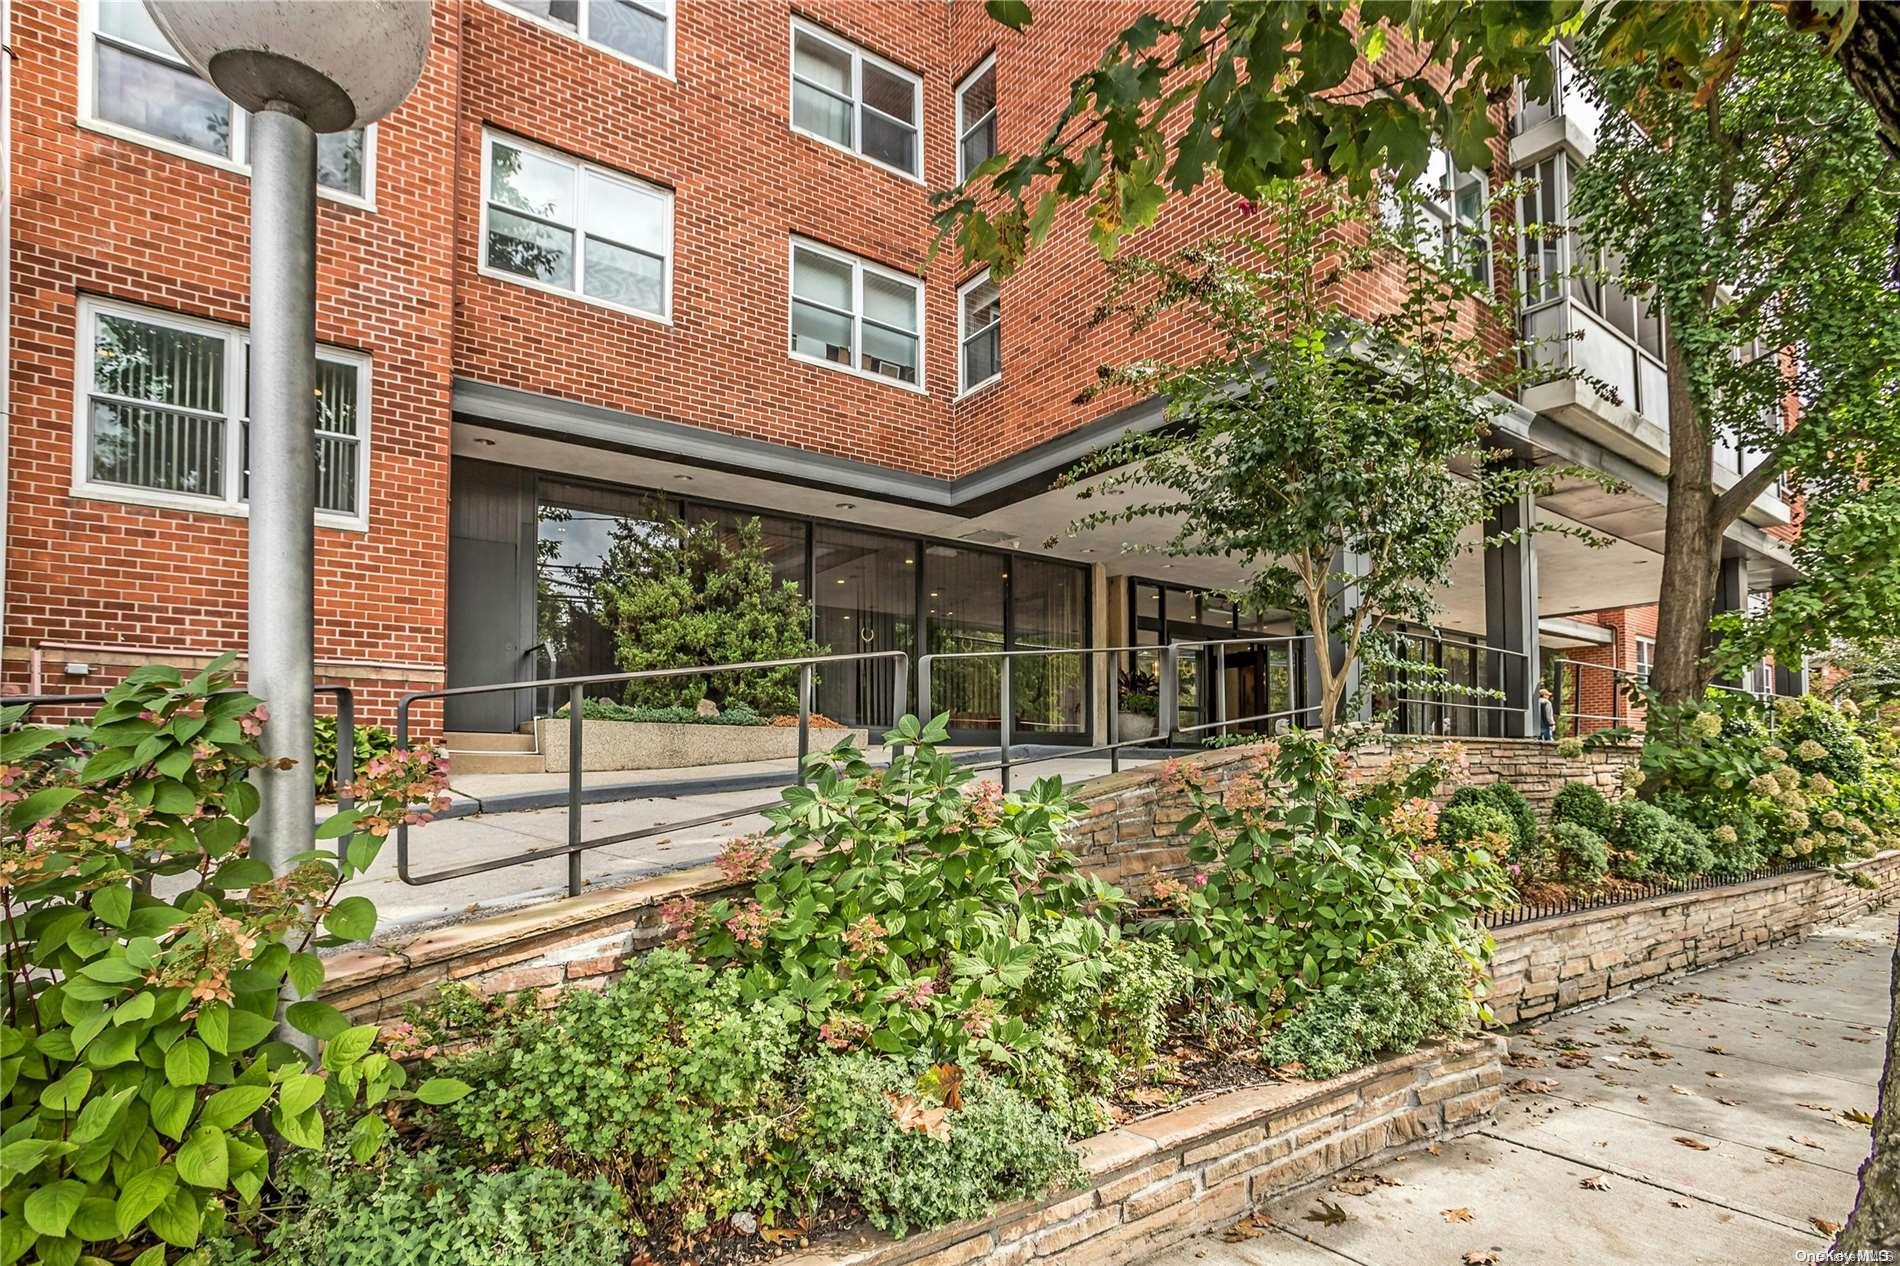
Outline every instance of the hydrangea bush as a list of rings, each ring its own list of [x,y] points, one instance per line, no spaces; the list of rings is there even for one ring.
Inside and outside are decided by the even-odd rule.
[[[263,1125],[289,1149],[323,1146],[327,1106],[407,1098],[404,1067],[376,1046],[376,1026],[352,1026],[314,997],[325,975],[315,950],[368,938],[377,919],[371,902],[340,890],[372,865],[383,836],[400,821],[420,821],[444,787],[444,763],[431,751],[378,753],[345,790],[359,806],[331,817],[317,833],[332,844],[297,856],[281,875],[250,854],[250,825],[259,797],[248,776],[265,761],[255,742],[267,718],[261,702],[237,688],[226,657],[186,681],[171,667],[141,667],[113,690],[86,724],[31,726],[24,707],[0,709],[0,915],[4,919],[5,1007],[0,1035],[0,1260],[62,1264],[105,1258],[156,1266],[173,1250],[191,1249],[228,1219],[254,1216],[273,1171]],[[323,1043],[317,1063],[274,1035],[281,990],[304,998],[288,1007],[289,1024]],[[370,1114],[350,1142],[365,1156],[381,1143],[382,1118]],[[431,1099],[452,1098],[457,1088],[439,1083],[417,1089]]]

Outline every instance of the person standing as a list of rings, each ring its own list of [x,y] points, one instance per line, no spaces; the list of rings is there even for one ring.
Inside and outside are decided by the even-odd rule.
[[[1540,740],[1546,742],[1553,741],[1555,726],[1555,715],[1553,699],[1549,688],[1540,686],[1537,697],[1536,712]]]

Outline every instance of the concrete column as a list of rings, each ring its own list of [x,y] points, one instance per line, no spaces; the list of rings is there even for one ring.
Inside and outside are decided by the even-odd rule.
[[[1538,584],[1536,538],[1531,530],[1536,522],[1535,496],[1527,490],[1515,500],[1496,509],[1483,526],[1486,537],[1514,531],[1518,538],[1484,550],[1486,638],[1488,646],[1507,653],[1488,656],[1498,675],[1492,686],[1503,691],[1502,711],[1487,712],[1494,737],[1528,737],[1537,735],[1536,688],[1541,676],[1538,641]]]
[[[1371,702],[1369,697],[1362,700],[1355,710],[1348,705],[1364,680],[1363,662],[1356,662],[1349,668],[1339,721],[1370,720]],[[1300,705],[1317,708],[1323,695],[1316,654],[1306,653],[1303,671],[1303,694]],[[1342,619],[1358,607],[1360,600],[1358,590],[1340,581],[1333,583],[1330,611],[1335,620]],[[1333,562],[1333,572],[1351,576],[1362,576],[1368,571],[1369,563],[1363,555],[1342,553]],[[1337,665],[1346,652],[1343,641],[1325,630],[1315,630],[1313,638],[1326,637],[1331,647],[1332,661]],[[1301,717],[1302,724],[1317,729],[1319,717],[1316,712]]]
[[[1740,555],[1722,558],[1718,572],[1714,608],[1715,613],[1737,612],[1746,614],[1748,606],[1747,569],[1746,559]],[[1714,679],[1719,684],[1739,687],[1742,683],[1739,678],[1731,675]]]

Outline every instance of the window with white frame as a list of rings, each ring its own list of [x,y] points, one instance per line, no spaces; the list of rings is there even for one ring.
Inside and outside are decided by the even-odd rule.
[[[246,504],[248,489],[248,334],[243,329],[89,299],[81,304],[76,481],[81,490],[119,498],[232,512]],[[369,360],[358,354],[320,347],[317,357],[316,502],[320,517],[345,519],[354,527],[366,524],[369,391]]]
[[[1527,173],[1529,178],[1520,195],[1521,257],[1524,271],[1525,306],[1532,306],[1561,298],[1564,271],[1561,180],[1566,173],[1555,156],[1542,161]]]
[[[1660,364],[1664,358],[1664,326],[1659,304],[1649,295],[1630,293],[1621,285],[1622,259],[1613,253],[1584,251],[1577,236],[1572,235],[1572,252],[1582,263],[1570,279],[1572,294],[1622,336]]]
[[[1490,197],[1488,175],[1477,169],[1459,169],[1448,150],[1434,146],[1425,171],[1412,186],[1417,196],[1409,206],[1418,247],[1448,267],[1462,268],[1479,281],[1489,280],[1491,251],[1488,214]],[[1401,210],[1395,203],[1388,203],[1388,215]]]
[[[967,393],[1000,377],[1000,300],[998,286],[991,280],[990,271],[986,270],[961,286],[958,296],[960,359],[959,364],[959,391]]]
[[[1655,644],[1655,639],[1639,636],[1634,639],[1635,645],[1635,673],[1638,680],[1647,682],[1652,668]]]
[[[922,284],[916,279],[853,256],[795,238],[791,246],[790,352],[796,358],[831,365],[920,389],[922,358]]]
[[[195,73],[173,49],[138,0],[86,0],[88,31],[84,44],[83,111],[90,120],[176,152],[207,157],[240,168],[247,164],[248,115]],[[373,184],[373,128],[318,135],[318,182],[321,189],[356,200],[369,201]]]
[[[616,308],[663,321],[670,320],[670,272],[673,196],[668,190],[511,138],[489,133],[484,146],[483,269],[489,273],[572,294]]]
[[[996,153],[996,89],[994,55],[992,55],[959,85],[956,94],[958,146],[958,181],[960,185],[979,166]]]
[[[852,152],[913,179],[921,179],[922,82],[918,76],[830,32],[795,18],[791,28],[792,55],[791,114],[793,130]]]
[[[673,0],[496,0],[504,6],[667,76],[672,74],[673,36]]]

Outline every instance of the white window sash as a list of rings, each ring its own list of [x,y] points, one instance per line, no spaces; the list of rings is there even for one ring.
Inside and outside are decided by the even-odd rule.
[[[788,121],[793,132],[850,154],[921,185],[924,148],[922,79],[918,75],[830,31],[794,16],[791,21],[788,46],[792,97],[788,98]],[[848,146],[796,123],[795,94],[799,84],[847,105],[851,128],[851,140]],[[850,59],[850,96],[848,100],[834,89],[819,84],[797,73],[796,45],[801,34]],[[893,126],[912,133],[916,171],[897,167],[865,152],[863,137],[862,114],[868,111]],[[863,67],[868,64],[911,86],[913,119],[910,123],[882,111],[865,100],[863,88]]]
[[[485,131],[482,152],[482,191],[478,269],[485,276],[558,295],[666,325],[671,325],[674,286],[674,225],[675,199],[672,191],[609,168],[604,168],[508,134]],[[573,283],[570,287],[490,266],[487,259],[492,213],[497,211],[572,234]],[[497,144],[553,162],[567,169],[572,182],[574,223],[496,202],[492,186],[493,150]],[[590,238],[661,263],[662,307],[659,313],[585,292],[585,243]],[[662,254],[588,225],[587,190],[589,174],[659,201],[662,214]]]
[[[98,60],[97,49],[101,42],[132,56],[141,57],[190,74],[196,74],[172,49],[156,50],[100,30],[97,0],[81,0],[81,22],[78,54],[80,99],[77,120],[81,127],[154,150],[245,176],[251,174],[248,153],[249,112],[231,102],[230,154],[224,155],[162,137],[105,118],[96,113]],[[319,183],[316,192],[321,198],[373,211],[375,207],[378,123],[364,128],[362,193],[356,193]]]
[[[76,327],[73,466],[73,493],[88,498],[242,517],[249,515],[249,504],[243,493],[245,431],[250,421],[245,412],[250,335],[244,328],[120,302],[83,298]],[[90,406],[97,400],[222,424],[220,458],[222,487],[215,493],[196,493],[95,480],[91,474],[94,442]],[[95,366],[98,322],[106,316],[174,331],[219,339],[223,344],[222,412],[127,396],[96,388]],[[356,505],[349,511],[317,508],[318,525],[365,532],[369,526],[369,461],[373,403],[371,359],[359,352],[319,344],[317,358],[355,371],[355,434],[312,429],[312,446],[320,435],[352,445]]]
[[[969,347],[973,341],[1000,326],[1000,298],[997,316],[974,328],[969,325],[968,300],[971,293],[991,281],[991,272],[985,269],[958,288],[957,296],[958,340],[958,369],[959,398],[998,380],[1002,377],[1000,349],[995,373],[981,380],[969,381],[967,368]]]
[[[992,53],[958,84],[955,90],[957,134],[957,168],[959,184],[968,179],[969,172],[964,165],[964,145],[970,136],[986,122],[994,119],[997,112],[997,105],[993,97],[990,109],[974,120],[967,119],[965,108],[965,98],[968,90],[987,73],[994,73],[995,57]]]
[[[676,80],[675,65],[677,54],[677,10],[675,5],[664,0],[630,0],[633,6],[664,22],[666,29],[665,65],[656,65],[595,39],[591,33],[591,5],[585,0],[580,4],[576,25],[572,26],[519,9],[503,0],[487,0],[491,5],[505,11],[514,17],[558,34],[669,80]]]
[[[861,378],[926,395],[926,345],[924,329],[924,286],[920,279],[794,235],[788,252],[786,345],[789,355],[798,361],[853,374]],[[846,365],[799,351],[793,346],[797,305],[804,304],[851,320],[850,364]],[[867,325],[916,341],[917,382],[910,383],[864,369],[861,364],[864,349],[863,328]],[[798,256],[800,250],[851,269],[851,308],[848,312],[833,305],[798,294],[796,287]],[[913,295],[912,315],[917,328],[909,331],[865,315],[864,279],[869,274],[906,286]]]

